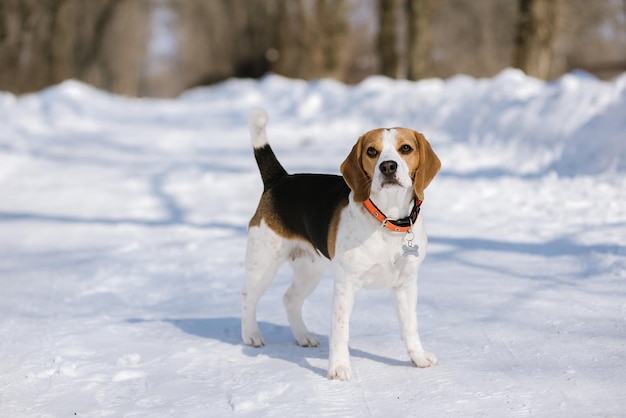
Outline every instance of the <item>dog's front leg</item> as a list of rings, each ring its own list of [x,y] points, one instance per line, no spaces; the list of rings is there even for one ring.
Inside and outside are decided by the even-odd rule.
[[[421,368],[429,367],[438,364],[437,358],[434,354],[424,351],[418,332],[417,309],[417,285],[416,281],[412,281],[411,283],[394,288],[394,297],[401,330],[401,335],[406,345],[407,351],[414,365]]]
[[[349,349],[349,324],[351,313],[353,307],[356,289],[353,286],[335,283],[333,301],[332,324],[329,348],[329,357],[328,378],[348,381],[351,377],[351,373]]]

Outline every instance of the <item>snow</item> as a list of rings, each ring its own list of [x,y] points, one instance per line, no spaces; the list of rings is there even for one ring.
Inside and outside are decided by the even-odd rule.
[[[259,80],[230,80],[215,86],[191,90],[175,100],[134,99],[112,95],[72,80],[21,98],[0,92],[0,353],[0,417],[105,416],[303,416],[554,417],[625,416],[626,401],[626,74],[608,83],[574,72],[550,83],[532,79],[513,69],[488,80],[461,76],[412,82],[373,77],[354,87],[329,80],[306,82],[272,75]],[[322,343],[320,348],[299,348],[294,341],[280,300],[290,281],[290,271],[284,268],[259,304],[258,317],[268,346],[256,350],[240,343],[239,305],[247,224],[262,189],[247,133],[248,112],[259,105],[270,113],[269,137],[278,156],[290,172],[336,172],[359,134],[378,126],[407,126],[424,132],[443,162],[442,171],[427,190],[422,212],[430,237],[429,253],[420,273],[419,317],[423,343],[442,363],[431,369],[412,368],[402,344],[389,291],[359,292],[351,321],[352,382],[326,380],[332,277],[328,274],[304,306],[305,321]]]

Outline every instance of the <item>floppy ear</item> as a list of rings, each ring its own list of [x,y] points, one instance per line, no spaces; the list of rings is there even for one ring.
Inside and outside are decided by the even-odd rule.
[[[419,152],[419,165],[414,180],[414,187],[416,196],[421,200],[424,200],[424,190],[428,186],[439,170],[441,166],[441,162],[432,149],[429,143],[422,134],[414,131],[415,138],[418,144]]]
[[[361,158],[362,150],[362,137],[360,137],[356,144],[353,147],[350,153],[341,165],[340,170],[347,184],[354,193],[354,200],[357,202],[363,202],[369,198],[371,185],[371,180],[365,171],[363,170]]]

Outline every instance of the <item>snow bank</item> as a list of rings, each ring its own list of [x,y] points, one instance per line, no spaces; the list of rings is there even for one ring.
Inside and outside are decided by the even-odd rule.
[[[415,82],[393,80],[382,77],[370,77],[357,86],[347,86],[332,80],[307,82],[270,75],[260,81],[246,80],[232,80],[213,87],[192,90],[181,96],[176,114],[158,105],[160,101],[154,100],[155,110],[152,114],[142,114],[145,123],[160,124],[173,117],[181,118],[188,123],[196,123],[201,112],[221,114],[218,124],[244,125],[248,110],[255,106],[264,106],[273,117],[301,137],[316,136],[320,140],[337,141],[331,135],[324,138],[319,126],[342,127],[344,132],[355,135],[367,129],[383,126],[409,126],[422,131],[436,144],[447,145],[442,155],[450,161],[444,165],[446,170],[467,173],[469,166],[484,173],[511,172],[515,174],[544,174],[552,171],[564,176],[626,172],[626,74],[610,82],[601,81],[583,72],[572,73],[552,82],[545,82],[526,76],[518,70],[508,69],[492,79],[475,79],[465,76],[456,76],[449,80],[432,79]],[[0,95],[0,108],[5,120],[23,119],[27,125],[31,120],[51,119],[51,123],[61,123],[64,114],[80,114],[84,125],[91,118],[97,128],[102,119],[123,124],[129,109],[139,107],[143,101],[114,97],[75,81],[68,81],[35,94],[15,99],[11,94]],[[474,161],[468,165],[466,160],[468,153]]]
[[[215,88],[195,90],[182,95],[183,101],[213,102],[220,96],[219,107],[244,110],[253,104],[266,106],[274,118],[291,124],[344,126],[357,131],[382,126],[410,126],[422,131],[437,144],[452,143],[460,146],[462,155],[466,155],[467,147],[475,148],[476,158],[483,160],[480,169],[513,171],[518,174],[537,174],[554,171],[562,175],[591,174],[622,172],[626,170],[626,74],[610,82],[601,81],[585,73],[573,73],[551,82],[544,82],[524,75],[520,70],[508,69],[492,79],[475,79],[465,76],[457,76],[449,80],[430,79],[417,82],[397,81],[381,77],[372,77],[356,86],[346,86],[331,80],[322,80],[310,83],[273,76],[266,77],[260,83],[232,81]],[[466,170],[464,161],[457,161],[455,152],[451,150],[454,161],[446,166],[446,170]]]

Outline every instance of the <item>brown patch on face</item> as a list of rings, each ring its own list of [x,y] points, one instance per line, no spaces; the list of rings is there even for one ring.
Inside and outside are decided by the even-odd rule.
[[[361,136],[346,159],[342,164],[340,170],[347,184],[354,193],[354,200],[357,202],[363,202],[369,198],[371,185],[379,155],[382,150],[382,133],[383,129],[377,129],[368,132]]]
[[[363,136],[362,153],[362,160],[363,170],[366,172],[370,179],[373,178],[380,155],[382,151],[382,135],[383,129],[376,129],[378,130],[370,131]]]
[[[415,193],[419,200],[424,200],[424,191],[438,172],[441,166],[441,162],[432,149],[431,145],[421,133],[407,129],[399,128],[402,132],[402,141],[410,141],[409,137],[412,136],[412,141],[417,147],[414,153],[407,154],[405,160],[411,170],[411,175],[413,180]],[[413,173],[413,167],[415,167],[415,171]]]
[[[416,137],[417,132],[410,129],[402,128],[394,128],[396,131],[396,150],[407,165],[409,169],[409,174],[414,183],[415,180],[415,175],[420,165],[420,146]]]

